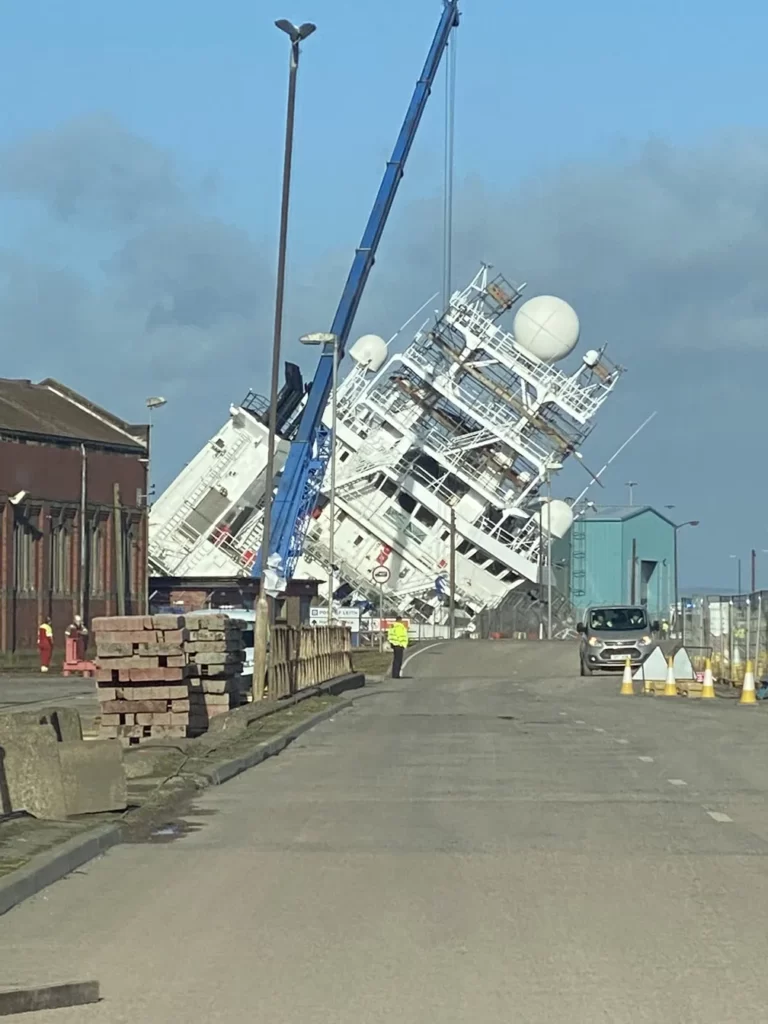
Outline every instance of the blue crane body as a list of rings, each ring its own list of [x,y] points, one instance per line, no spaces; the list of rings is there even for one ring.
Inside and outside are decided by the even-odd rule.
[[[292,577],[303,547],[304,536],[322,484],[331,451],[331,436],[321,421],[332,388],[334,345],[329,343],[324,348],[311,384],[296,436],[292,442],[273,503],[271,536],[268,540],[268,555],[278,557],[278,574],[288,580]],[[390,160],[387,166],[332,324],[330,332],[338,337],[338,359],[343,357],[347,342],[406,163],[433,84],[452,32],[459,22],[458,0],[444,0],[444,9],[421,75],[415,89]],[[252,575],[261,576],[263,545]]]

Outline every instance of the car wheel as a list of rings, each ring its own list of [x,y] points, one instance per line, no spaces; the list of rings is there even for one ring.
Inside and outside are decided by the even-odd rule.
[[[580,675],[583,677],[592,675],[592,669],[586,665],[582,658],[580,661]]]

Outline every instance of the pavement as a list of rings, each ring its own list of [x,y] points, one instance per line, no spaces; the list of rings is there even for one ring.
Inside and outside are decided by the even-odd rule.
[[[414,1024],[418,1022],[620,1024],[738,1024],[766,1019],[768,978],[762,968],[768,889],[768,781],[767,708],[742,709],[733,701],[619,697],[616,675],[579,679],[576,648],[569,644],[463,641],[418,649],[402,681],[383,681],[272,759],[197,800],[184,827],[169,828],[147,842],[120,846],[7,913],[0,936],[0,987],[100,981],[102,1001],[99,1005],[27,1014],[25,1020],[65,1024],[166,1023],[186,1014],[211,1024],[270,1020],[276,1024]]]
[[[73,706],[87,715],[96,713],[98,709],[95,680],[78,676],[65,677],[60,675],[36,673],[16,673],[3,671],[0,675],[0,712],[16,710],[30,710],[55,704],[62,706]]]

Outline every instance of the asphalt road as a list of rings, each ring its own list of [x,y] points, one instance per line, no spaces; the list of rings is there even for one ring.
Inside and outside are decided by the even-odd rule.
[[[99,979],[104,999],[100,1006],[26,1015],[25,1020],[75,1024],[164,1024],[187,1018],[204,1022],[296,1024],[425,1024],[536,1024],[753,1023],[766,1018],[768,977],[763,967],[768,895],[768,709],[740,709],[733,703],[619,697],[616,677],[577,678],[575,650],[568,645],[461,642],[423,651],[407,666],[412,678],[371,688],[352,708],[305,735],[283,754],[202,798],[190,819],[198,827],[175,841],[121,847],[4,916],[0,930],[0,985]]]
[[[52,674],[3,672],[0,676],[0,712],[18,710],[31,710],[45,706],[60,705],[73,706],[95,713],[98,707],[95,680],[78,676],[66,677]]]

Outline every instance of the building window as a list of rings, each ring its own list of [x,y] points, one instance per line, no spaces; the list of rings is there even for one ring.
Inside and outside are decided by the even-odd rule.
[[[38,545],[36,533],[25,523],[17,521],[14,528],[15,576],[16,591],[30,593],[36,591],[36,576]]]
[[[92,595],[103,595],[106,590],[106,572],[107,538],[106,525],[104,521],[97,521],[92,527],[90,532],[89,559],[89,590]]]
[[[72,593],[72,532],[65,524],[53,528],[51,534],[51,589],[54,594],[64,595]]]

